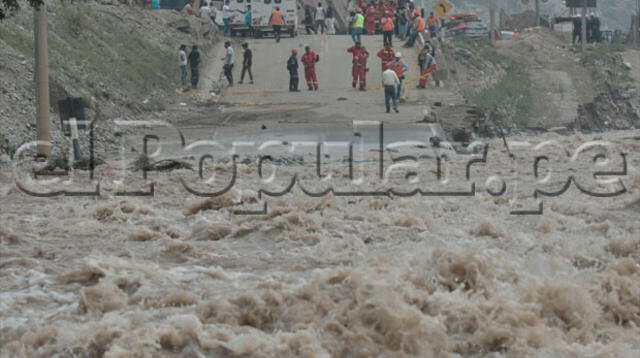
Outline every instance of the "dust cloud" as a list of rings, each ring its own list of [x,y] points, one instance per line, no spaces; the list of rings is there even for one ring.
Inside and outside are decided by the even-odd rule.
[[[213,199],[197,199],[178,185],[181,177],[195,175],[186,169],[154,175],[157,185],[154,198],[117,196],[107,186],[98,198],[79,197],[35,198],[19,192],[9,168],[0,173],[0,357],[102,357],[109,358],[164,357],[548,357],[634,358],[640,356],[640,224],[638,220],[640,191],[637,132],[613,132],[605,136],[629,156],[629,175],[623,179],[629,193],[611,198],[590,198],[574,187],[558,198],[544,198],[545,213],[539,216],[510,215],[509,198],[489,195],[483,182],[478,184],[476,197],[345,198],[330,196],[312,199],[298,191],[270,201],[269,214],[261,216],[234,215],[232,211],[257,199],[254,191]],[[487,165],[493,173],[512,174],[512,163],[498,141],[490,143],[499,155]],[[598,137],[576,136],[561,139],[574,148],[582,141]],[[101,175],[113,170],[107,165],[99,167]],[[250,170],[246,164],[238,166],[244,173]]]

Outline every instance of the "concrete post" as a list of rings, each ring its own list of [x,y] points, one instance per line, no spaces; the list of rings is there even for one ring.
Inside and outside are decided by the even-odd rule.
[[[37,140],[43,143],[37,145],[37,152],[39,156],[48,158],[51,154],[49,109],[50,105],[49,90],[48,63],[48,45],[47,38],[48,34],[47,27],[46,7],[43,3],[42,5],[34,8],[34,28],[35,50],[35,72],[36,94],[36,110]]]

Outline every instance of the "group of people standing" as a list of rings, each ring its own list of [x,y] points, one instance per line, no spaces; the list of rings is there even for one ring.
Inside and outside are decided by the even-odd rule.
[[[350,31],[354,43],[362,42],[361,37],[365,33],[371,35],[381,32],[383,36],[383,43],[387,43],[393,46],[393,38],[395,34],[400,40],[406,40],[404,47],[409,48],[413,47],[419,34],[424,33],[427,29],[431,38],[437,36],[440,26],[441,20],[432,12],[429,17],[425,20],[419,10],[414,7],[412,3],[407,3],[406,8],[400,8],[392,9],[390,5],[381,5],[382,9],[381,15],[372,3],[367,11],[366,17],[363,13],[362,8],[357,8],[352,14],[350,24]]]
[[[181,45],[178,52],[178,58],[181,75],[181,83],[185,91],[189,90],[188,84],[189,70],[191,75],[191,88],[195,89],[198,85],[199,79],[199,68],[201,61],[201,56],[197,45],[192,46],[192,50],[187,57],[186,50],[187,49],[186,45]]]
[[[394,51],[390,43],[385,43],[383,48],[377,54],[381,61],[382,81],[384,88],[386,113],[390,112],[392,107],[397,114],[399,112],[398,105],[404,83],[409,66],[404,63],[402,53]],[[370,54],[361,42],[356,42],[354,46],[348,48],[347,52],[352,55],[352,88],[357,88],[361,91],[366,91],[368,69],[367,64]],[[436,54],[435,48],[429,40],[418,54],[418,62],[420,69],[419,83],[415,88],[424,89],[430,75],[438,69],[435,58]],[[309,45],[304,45],[305,51],[300,60],[304,68],[305,80],[309,91],[315,91],[319,89],[317,72],[315,66],[320,60],[319,55],[311,49]],[[291,54],[287,61],[286,66],[289,73],[289,92],[298,92],[299,76],[298,49],[292,49]]]
[[[600,19],[593,13],[591,13],[586,22],[587,30],[586,32],[587,36],[587,43],[601,42],[602,40],[601,26]],[[582,42],[582,29],[583,25],[581,17],[577,17],[573,19],[573,36],[572,40],[573,44]]]
[[[320,33],[323,34],[333,35],[336,33],[335,26],[335,10],[329,1],[325,8],[320,1],[315,8],[309,1],[304,3],[304,17],[303,22],[307,35]]]

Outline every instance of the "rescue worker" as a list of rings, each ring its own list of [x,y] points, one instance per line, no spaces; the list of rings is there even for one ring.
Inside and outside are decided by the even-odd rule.
[[[414,13],[413,28],[408,40],[405,42],[404,47],[408,48],[412,48],[414,45],[418,35],[424,31],[425,27],[425,23],[422,17],[418,14]]]
[[[315,52],[311,50],[309,45],[305,45],[305,54],[301,57],[301,61],[304,66],[305,72],[305,77],[307,84],[309,90],[318,90],[318,85],[317,74],[315,70],[315,64],[319,61],[319,57]]]
[[[287,69],[289,72],[290,79],[289,84],[289,92],[299,92],[298,86],[299,82],[298,67],[299,67],[297,57],[298,49],[292,49],[290,57],[287,62]]]
[[[274,35],[277,43],[281,42],[280,41],[280,31],[282,26],[284,22],[283,19],[283,15],[281,11],[279,6],[276,6],[274,11],[272,13],[269,20],[269,24],[272,25],[274,31]]]
[[[389,43],[385,43],[384,47],[377,53],[377,55],[381,60],[381,66],[383,73],[387,68],[388,64],[394,60],[395,56],[394,57],[395,54]]]
[[[405,77],[404,75],[409,68],[409,66],[402,61],[402,55],[400,52],[396,52],[394,60],[388,64],[388,67],[394,71],[399,79],[401,83],[397,86],[396,95],[396,99],[399,100],[402,92],[402,84]]]
[[[370,4],[366,11],[366,16],[365,25],[367,33],[367,34],[371,35],[375,34],[377,25],[377,13],[376,8],[372,5],[374,4]]]
[[[437,28],[439,21],[438,16],[437,18],[433,12],[431,12],[429,17],[427,19],[428,30],[431,38],[432,38],[436,37],[438,29]]]
[[[361,92],[366,90],[366,74],[367,70],[366,65],[369,54],[364,47],[361,46],[361,43],[357,42],[354,46],[346,50],[353,55],[352,64],[352,87],[355,88],[359,81],[360,88]]]
[[[435,58],[431,52],[429,47],[424,53],[424,58],[425,56],[424,62],[421,67],[421,71],[419,83],[415,88],[421,89],[425,89],[428,78],[430,74],[438,69]],[[425,47],[428,47],[426,44]]]
[[[188,60],[190,66],[191,74],[191,81],[192,89],[196,89],[198,85],[199,79],[199,66],[201,61],[201,57],[198,48],[198,46],[194,45],[189,55]]]
[[[392,46],[392,43],[394,31],[394,18],[389,14],[391,13],[385,13],[384,17],[381,20],[381,25],[383,36],[383,43],[385,44],[389,44],[389,46]]]
[[[363,15],[362,14],[362,9],[357,7],[356,12],[356,13],[353,19],[352,24],[352,34],[351,34],[353,42],[356,43],[361,42],[361,36],[363,32],[364,26],[364,22],[365,20]]]

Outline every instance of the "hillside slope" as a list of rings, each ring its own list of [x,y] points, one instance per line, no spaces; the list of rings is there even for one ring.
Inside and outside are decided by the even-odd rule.
[[[52,137],[55,143],[61,140],[56,101],[70,95],[84,98],[92,106],[87,112],[90,119],[104,120],[118,117],[134,115],[164,108],[166,97],[174,92],[179,84],[179,71],[177,66],[176,51],[180,44],[199,44],[205,47],[215,41],[215,35],[198,39],[195,34],[177,31],[170,25],[178,21],[190,21],[192,30],[196,28],[195,19],[188,19],[184,13],[160,10],[152,11],[128,7],[116,1],[103,0],[98,2],[79,2],[59,1],[47,2],[49,37]],[[24,142],[35,139],[35,113],[33,73],[34,63],[32,11],[24,8],[0,23],[0,98],[0,152],[11,152]]]

